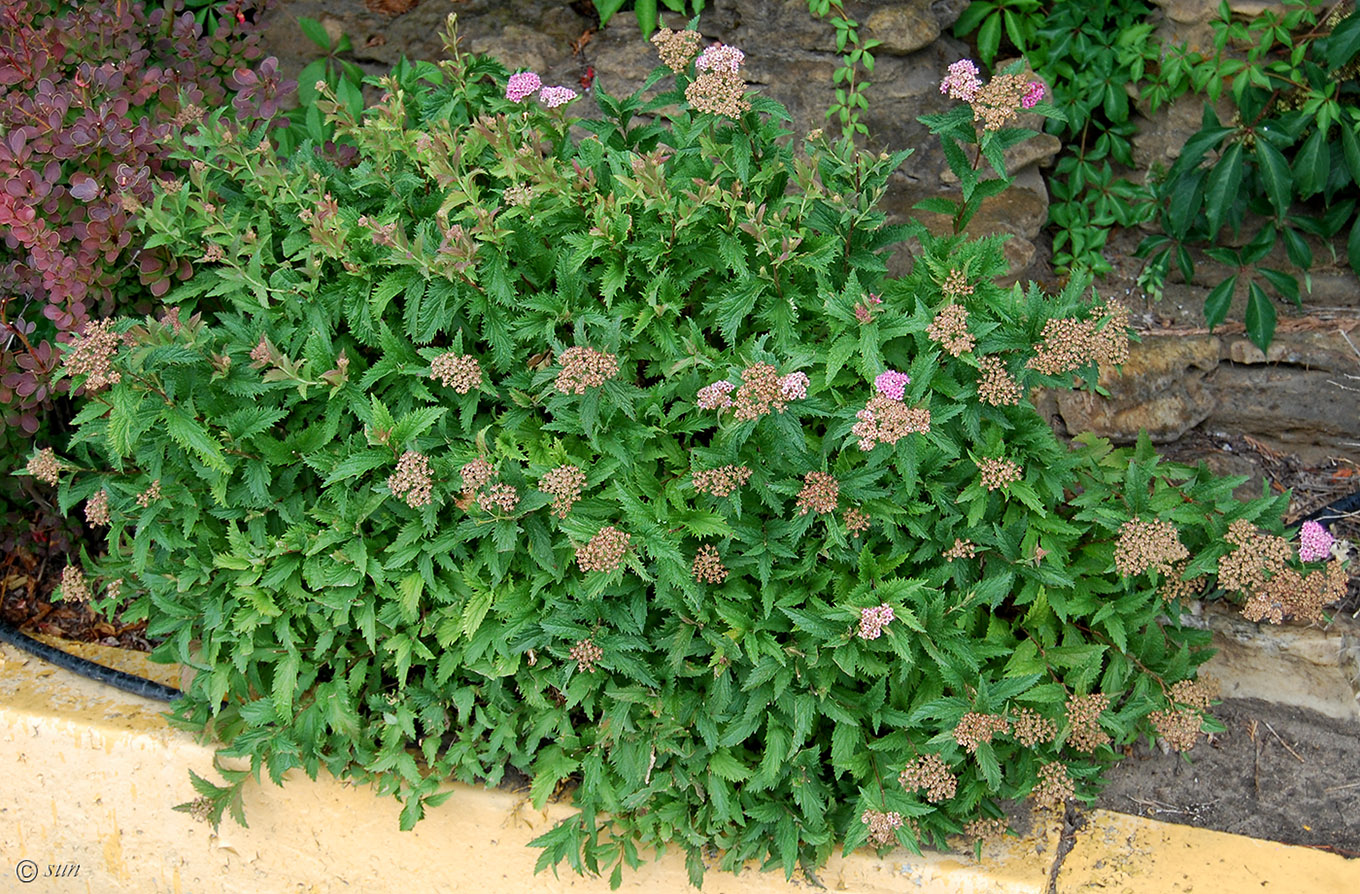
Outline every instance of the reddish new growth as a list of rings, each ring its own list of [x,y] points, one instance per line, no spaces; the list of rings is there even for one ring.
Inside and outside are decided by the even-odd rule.
[[[862,451],[871,451],[879,442],[894,445],[902,438],[912,433],[928,433],[930,429],[930,414],[926,408],[911,408],[885,394],[875,394],[855,416],[859,420],[852,428],[852,434],[860,439],[859,446]]]
[[[579,668],[582,672],[591,673],[596,669],[595,665],[603,656],[603,651],[589,639],[577,641],[570,651],[570,657],[578,663]]]
[[[978,363],[980,375],[978,386],[978,396],[983,402],[993,406],[1015,405],[1020,402],[1021,390],[1017,381],[1011,375],[1000,357],[990,355],[979,358]]]
[[[886,813],[870,809],[864,812],[861,817],[861,822],[869,827],[868,836],[868,842],[875,847],[880,847],[890,844],[895,838],[895,831],[904,825],[904,817],[899,813],[894,811]],[[911,827],[916,828],[914,821]]]
[[[63,467],[61,462],[56,456],[54,451],[50,448],[43,448],[27,464],[26,469],[28,473],[39,480],[51,485],[56,485],[59,480],[59,475]]]
[[[1136,516],[1121,527],[1119,540],[1116,546],[1114,559],[1117,570],[1124,576],[1133,576],[1153,568],[1163,574],[1170,574],[1173,564],[1189,557],[1188,549],[1179,541],[1177,528],[1170,521],[1158,520],[1146,522]]]
[[[85,517],[90,524],[110,525],[110,517],[107,492],[101,489],[94,494],[87,502],[85,509]]]
[[[388,485],[393,495],[403,497],[409,506],[416,508],[430,504],[432,497],[431,467],[427,458],[418,452],[407,450],[398,462],[397,471],[388,478]]]
[[[547,472],[540,481],[539,489],[555,498],[551,507],[553,514],[560,518],[564,518],[578,499],[586,483],[586,476],[582,470],[572,465],[562,465]]]
[[[563,354],[561,360],[562,368],[556,380],[556,387],[559,393],[581,395],[590,387],[600,387],[608,380],[613,378],[619,373],[619,364],[615,355],[600,352],[590,348],[577,346],[567,349]]]
[[[943,553],[944,558],[951,560],[965,558],[972,558],[976,552],[976,546],[969,540],[956,538],[952,547]]]
[[[853,538],[858,538],[870,527],[870,517],[858,508],[850,508],[843,513],[843,520],[846,528]]]
[[[1004,735],[1009,732],[1010,724],[1005,716],[975,712],[969,712],[960,719],[952,733],[955,741],[971,754],[982,744],[990,742],[995,735]]]
[[[452,387],[458,394],[465,394],[481,385],[482,371],[478,361],[472,355],[461,355],[455,352],[449,352],[434,359],[431,364],[431,378],[440,380],[445,387]]]
[[[621,567],[623,558],[630,548],[631,535],[611,526],[605,526],[588,543],[577,550],[576,557],[580,569],[586,572],[597,571],[609,573]]]
[[[1075,788],[1065,765],[1060,762],[1051,762],[1040,766],[1039,779],[1030,795],[1040,807],[1061,808],[1075,793]]]
[[[1039,744],[1053,741],[1057,735],[1056,723],[1031,709],[1021,708],[1012,717],[1013,735],[1020,744],[1025,747],[1033,747]]]
[[[1067,700],[1065,708],[1069,729],[1066,741],[1076,750],[1088,753],[1094,752],[1097,748],[1111,741],[1110,737],[1100,726],[1099,717],[1109,706],[1109,699],[1103,692],[1085,696],[1071,695]]]
[[[120,345],[120,336],[112,330],[113,320],[106,319],[99,322],[88,322],[83,333],[74,337],[71,343],[72,347],[65,357],[65,367],[71,375],[89,375],[83,386],[86,393],[92,393],[121,381],[121,374],[112,368],[111,363]]]
[[[992,491],[1003,488],[1009,484],[1019,480],[1022,476],[1020,467],[1013,461],[1003,458],[984,458],[978,461],[978,467],[982,484],[988,491]]]
[[[949,765],[936,753],[916,757],[899,775],[899,783],[908,791],[926,789],[926,799],[932,803],[939,803],[954,796],[957,789],[957,779],[953,774]]]
[[[836,510],[839,492],[839,483],[835,477],[825,472],[814,471],[805,474],[804,485],[797,498],[800,516],[807,514],[809,510],[819,513],[831,513]]]
[[[80,568],[68,564],[63,570],[61,580],[61,592],[63,601],[72,602],[87,603],[91,596],[87,580]]]
[[[744,466],[728,465],[710,470],[696,470],[693,474],[693,482],[696,490],[719,497],[725,497],[734,492],[737,488],[746,484],[752,473],[750,469]]]
[[[692,566],[692,572],[695,579],[700,582],[718,584],[723,583],[728,575],[728,571],[722,563],[716,547],[709,545],[704,545],[699,548]]]

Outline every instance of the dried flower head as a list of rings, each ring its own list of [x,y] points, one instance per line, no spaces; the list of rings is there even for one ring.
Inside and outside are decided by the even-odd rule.
[[[738,71],[720,68],[702,71],[685,89],[686,99],[694,111],[736,119],[750,108],[750,103],[744,97],[746,85],[742,76]]]
[[[1020,402],[1021,389],[1016,379],[1010,374],[1001,358],[993,355],[978,358],[978,364],[980,375],[978,386],[979,399],[992,406],[1016,405]]]
[[[1151,712],[1149,719],[1158,735],[1173,749],[1181,752],[1189,750],[1196,744],[1202,727],[1202,715],[1198,711],[1182,708],[1169,708]]]
[[[805,515],[811,510],[818,513],[831,513],[836,510],[839,492],[839,484],[836,478],[828,473],[817,471],[806,473],[804,480],[804,486],[797,497],[798,515]]]
[[[734,417],[741,421],[753,420],[768,414],[773,410],[782,413],[786,406],[786,400],[781,380],[774,366],[766,363],[757,363],[742,372],[743,383],[737,390],[734,405]]]
[[[1017,741],[1023,746],[1029,748],[1042,743],[1048,743],[1055,739],[1057,732],[1056,724],[1036,711],[1026,708],[1021,708],[1012,715],[1013,728],[1012,732]]]
[[[939,344],[949,353],[955,357],[973,349],[975,342],[967,327],[968,312],[961,304],[950,304],[941,309],[927,329],[927,334],[929,338]]]
[[[460,473],[464,491],[476,491],[494,479],[497,473],[495,467],[488,461],[480,457],[472,460],[463,466]]]
[[[106,598],[115,603],[120,597],[122,588],[124,581],[122,578],[116,578],[106,584]]]
[[[870,809],[864,812],[861,817],[861,822],[869,827],[868,836],[868,842],[874,847],[883,847],[894,841],[896,830],[902,827],[904,823],[904,817],[899,813],[894,811],[886,813]]]
[[[853,538],[857,538],[870,527],[870,517],[858,508],[850,508],[843,513],[843,521],[847,530]]]
[[[737,488],[746,484],[753,472],[745,466],[727,465],[709,470],[696,470],[693,474],[693,480],[696,490],[719,497],[725,497],[734,492]]]
[[[70,375],[88,375],[83,387],[86,393],[92,393],[121,381],[121,374],[112,368],[112,359],[117,353],[120,342],[120,336],[112,330],[113,320],[107,319],[96,322],[90,320],[81,334],[74,337],[71,342],[71,350],[65,355],[65,367]]]
[[[1019,480],[1022,476],[1022,471],[1018,464],[1006,458],[984,458],[978,461],[978,466],[981,482],[988,491],[992,491],[1003,488],[1009,484]]]
[[[706,544],[699,548],[692,565],[692,573],[695,579],[702,583],[721,584],[726,578],[729,572],[722,563],[716,547]]]
[[[1028,89],[1027,82],[1018,74],[996,74],[987,84],[979,88],[970,102],[973,108],[975,121],[982,121],[985,130],[998,130],[1014,120]]]
[[[1217,679],[1207,675],[1202,675],[1197,679],[1193,680],[1189,679],[1179,681],[1172,685],[1168,693],[1168,698],[1175,704],[1189,707],[1199,711],[1207,711],[1213,699],[1217,696],[1219,689]]]
[[[539,489],[553,497],[552,513],[560,518],[565,518],[580,495],[586,483],[586,474],[579,468],[572,465],[563,465],[550,470],[540,480]]]
[[[506,188],[502,195],[505,202],[510,205],[520,207],[526,207],[531,203],[534,192],[532,185],[516,183]]]
[[[1005,817],[993,818],[982,817],[970,821],[964,825],[963,832],[964,836],[974,841],[981,841],[999,838],[1005,834],[1009,827],[1009,820]]]
[[[49,448],[40,449],[25,467],[28,473],[39,480],[50,485],[56,485],[59,481],[59,475],[63,468],[63,464],[57,457],[53,449]]]
[[[476,498],[479,506],[484,512],[493,513],[498,511],[503,514],[511,514],[519,503],[519,495],[517,489],[509,484],[501,483],[496,483],[491,485]]]
[[[470,355],[461,355],[455,352],[448,352],[434,359],[431,364],[431,379],[438,379],[445,387],[452,387],[458,394],[465,394],[480,386],[482,379],[482,371],[476,358]]]
[[[943,557],[951,560],[965,558],[973,558],[976,552],[976,547],[970,540],[956,538],[952,547],[947,550],[943,553]]]
[[[388,478],[388,485],[393,495],[403,497],[409,506],[416,508],[430,504],[432,497],[431,467],[427,458],[416,451],[407,450],[399,460],[396,472]]]
[[[968,281],[967,275],[960,269],[952,269],[941,285],[942,292],[947,296],[956,300],[973,294],[974,288]]]
[[[1119,540],[1115,552],[1115,564],[1118,571],[1124,576],[1132,576],[1154,568],[1163,574],[1170,574],[1173,563],[1189,558],[1188,549],[1180,542],[1176,526],[1166,519],[1145,522],[1136,516],[1121,527]]]
[[[957,789],[957,779],[952,772],[950,767],[938,754],[933,753],[917,757],[904,768],[899,775],[899,782],[903,788],[911,791],[926,789],[926,800],[932,803],[939,803],[953,797]]]
[[[862,608],[857,634],[862,639],[869,640],[876,639],[881,635],[882,631],[895,617],[893,610],[888,604],[884,603],[878,606]]]
[[[581,570],[586,572],[595,571],[610,573],[621,567],[623,558],[630,548],[631,535],[611,526],[605,526],[588,543],[578,549],[576,553],[577,563]]]
[[[1080,368],[1094,361],[1095,357],[1094,342],[1095,323],[1069,318],[1054,318],[1046,322],[1041,343],[1035,346],[1036,353],[1027,363],[1028,367],[1046,375],[1060,375]]]
[[[93,494],[86,503],[85,516],[89,524],[110,525],[110,517],[107,491],[100,489]]]
[[[513,102],[521,102],[539,90],[542,85],[541,79],[535,72],[522,72],[509,76],[505,95],[507,99]]]
[[[697,55],[702,38],[698,32],[690,30],[676,32],[668,28],[660,28],[651,39],[651,43],[655,45],[662,62],[671,70],[677,73],[685,70],[689,63]]]
[[[563,394],[581,395],[590,387],[600,387],[608,380],[613,378],[619,373],[619,364],[616,356],[598,351],[591,348],[578,346],[567,349],[561,357],[561,369],[555,383],[558,391]]]
[[[571,658],[577,662],[579,668],[582,672],[591,673],[596,669],[595,665],[603,656],[603,650],[589,639],[577,641],[569,653]]]
[[[1208,580],[1207,575],[1201,575],[1188,581],[1183,580],[1184,573],[1188,565],[1187,561],[1183,560],[1173,564],[1169,572],[1163,576],[1159,593],[1162,599],[1168,602],[1173,602],[1180,599],[1192,598],[1200,594]]]
[[[967,751],[972,754],[981,744],[990,742],[995,735],[1004,735],[1009,732],[1010,724],[1006,717],[1002,715],[973,712],[964,714],[955,727],[952,734],[955,741]]]
[[[1109,706],[1108,696],[1099,692],[1084,696],[1073,695],[1068,697],[1065,708],[1069,728],[1066,741],[1075,749],[1088,753],[1093,752],[1099,747],[1111,741],[1110,737],[1100,726],[1099,717]]]
[[[1060,808],[1075,794],[1074,784],[1065,765],[1060,762],[1051,762],[1040,766],[1038,782],[1031,792],[1031,796],[1039,807]]]
[[[88,603],[91,597],[88,583],[82,570],[78,566],[68,565],[63,568],[60,587],[62,600],[68,602]]]
[[[162,493],[159,479],[157,479],[143,492],[137,496],[136,501],[141,508],[147,508],[153,502],[162,498]]]
[[[902,402],[884,394],[877,394],[868,401],[865,407],[856,414],[857,422],[851,429],[852,434],[860,439],[859,446],[862,451],[871,451],[879,442],[894,445],[902,438],[912,433],[928,433],[930,429],[930,414],[926,408],[909,408]]]

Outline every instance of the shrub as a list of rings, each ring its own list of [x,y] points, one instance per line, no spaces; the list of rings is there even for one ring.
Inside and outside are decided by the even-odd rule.
[[[167,160],[164,145],[173,128],[188,123],[191,104],[218,106],[230,95],[227,75],[260,55],[253,27],[235,16],[248,6],[238,1],[223,5],[223,20],[209,36],[202,35],[190,12],[176,17],[165,8],[147,12],[142,2],[90,2],[77,5],[35,1],[5,3],[0,12],[0,225],[5,237],[0,249],[0,386],[0,448],[8,458],[28,453],[28,440],[51,441],[71,415],[55,405],[69,383],[51,380],[61,356],[56,346],[82,330],[90,318],[131,310],[143,314],[151,309],[144,286],[157,296],[192,272],[188,261],[172,261],[165,249],[134,241],[131,223],[140,204],[151,200],[153,182],[180,176],[178,165]],[[34,498],[7,485],[0,500],[22,508],[25,521]],[[42,517],[33,529],[44,533],[55,524]],[[59,546],[74,532],[57,525]],[[12,460],[5,460],[3,477],[11,484]],[[12,533],[18,519],[8,514]],[[55,411],[52,427],[43,422]]]
[[[1269,616],[1316,614],[1334,570],[1303,577],[1277,537],[1283,496],[1237,504],[1230,480],[1160,462],[1146,441],[1122,451],[1088,438],[1067,449],[1024,397],[1030,388],[1095,381],[1096,363],[1120,363],[1128,338],[1119,306],[1085,301],[1079,282],[1055,296],[994,285],[1005,268],[998,239],[933,238],[921,225],[889,226],[874,204],[905,153],[870,157],[811,133],[795,155],[779,105],[745,92],[733,47],[676,66],[674,87],[644,101],[668,69],[623,100],[596,89],[604,120],[576,121],[563,90],[461,51],[450,29],[450,62],[399,64],[360,125],[330,96],[323,111],[360,152],[356,166],[337,169],[305,145],[283,164],[217,114],[186,140],[189,187],[154,195],[144,221],[154,240],[207,259],[160,319],[110,321],[69,349],[64,368],[91,392],[65,456],[35,455],[29,471],[58,484],[61,507],[109,515],[108,555],[70,573],[65,595],[111,606],[110,585],[164,642],[154,655],[199,669],[174,714],[226,743],[219,754],[250,761],[221,785],[194,777],[200,800],[183,806],[218,823],[250,777],[324,768],[400,796],[405,829],[443,799],[442,780],[497,783],[510,766],[530,774],[536,806],[569,780],[578,814],[539,837],[540,868],[566,861],[579,872],[639,865],[638,845],[683,847],[696,885],[712,846],[730,871],[748,861],[814,872],[836,847],[919,845],[996,827],[1001,798],[1053,804],[1090,791],[1121,745],[1154,731],[1188,748],[1209,698],[1194,678],[1209,635],[1180,625],[1177,598],[1227,582]],[[977,129],[964,105],[933,122],[957,159],[969,143],[999,167],[1001,147],[1024,136],[1000,119],[1014,83],[971,84],[962,65],[950,75],[997,129]],[[884,253],[909,233],[925,247],[908,278],[887,278]],[[988,185],[964,161],[959,221]],[[209,295],[230,304],[210,317],[193,311]]]

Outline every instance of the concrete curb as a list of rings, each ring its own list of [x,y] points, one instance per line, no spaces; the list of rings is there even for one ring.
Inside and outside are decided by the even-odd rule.
[[[188,769],[213,780],[212,748],[167,725],[159,703],[127,695],[46,664],[9,647],[0,648],[0,890],[115,892],[324,892],[334,890],[425,892],[606,892],[608,880],[532,872],[539,852],[526,843],[572,812],[568,804],[551,804],[537,812],[521,794],[450,784],[456,794],[408,833],[398,830],[399,804],[321,774],[316,782],[294,771],[281,789],[267,782],[246,787],[247,830],[225,820],[218,832],[171,807],[193,798]],[[1352,891],[1360,867],[1332,854],[1096,811],[1056,872],[1056,891],[1227,891],[1231,890]],[[1055,824],[1024,837],[987,844],[980,863],[970,855],[927,852],[922,858],[900,849],[883,859],[860,853],[833,858],[818,877],[832,891],[1035,894],[1049,890],[1061,829]],[[773,894],[813,888],[806,879],[751,869],[736,877],[716,870],[707,873],[703,890],[720,894]],[[678,893],[690,890],[681,852],[676,850],[624,876],[622,890]],[[179,669],[151,664],[139,653],[62,642],[62,648],[174,686]],[[30,870],[39,876],[30,884],[19,883]]]

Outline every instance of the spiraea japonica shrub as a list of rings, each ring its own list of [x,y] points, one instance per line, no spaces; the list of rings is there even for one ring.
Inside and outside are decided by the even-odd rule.
[[[222,786],[196,777],[196,810],[217,823],[249,776],[324,768],[401,797],[406,828],[445,798],[443,779],[497,783],[510,765],[532,775],[531,800],[540,807],[564,781],[579,812],[541,837],[541,863],[595,872],[639,864],[639,846],[680,846],[697,884],[712,848],[724,867],[818,868],[836,847],[936,844],[1004,829],[1001,799],[1057,804],[1090,792],[1119,747],[1146,733],[1188,748],[1202,727],[1209,696],[1196,678],[1208,635],[1180,625],[1179,598],[1241,592],[1269,613],[1315,614],[1335,573],[1300,564],[1280,535],[1281,498],[1235,503],[1230,480],[1160,462],[1148,444],[1118,450],[1090,438],[1065,447],[1025,397],[1031,387],[1094,382],[1097,363],[1120,363],[1128,344],[1124,310],[1072,286],[1057,296],[994,284],[1005,268],[998,239],[935,238],[920,225],[888,226],[874,204],[905,153],[872,157],[814,134],[791,143],[781,107],[744,89],[741,51],[665,30],[655,39],[667,64],[625,100],[596,89],[603,121],[573,119],[573,92],[460,51],[450,30],[446,63],[400,64],[359,124],[335,101],[324,109],[360,151],[357,165],[336,169],[306,146],[283,163],[219,114],[186,141],[190,184],[156,194],[144,216],[150,237],[202,264],[159,319],[108,321],[65,354],[66,370],[91,393],[65,455],[33,458],[64,506],[108,523],[108,553],[69,571],[64,595],[111,606],[110,588],[165,641],[154,655],[198,669],[175,715],[223,741],[222,755],[250,761]],[[979,164],[1026,134],[1009,125],[1043,90],[1018,78],[984,86],[960,64],[943,87],[970,103],[931,121],[961,165],[960,225],[996,187]],[[886,277],[885,251],[910,232],[924,245],[909,277]],[[194,312],[207,295],[230,303],[220,314]]]

